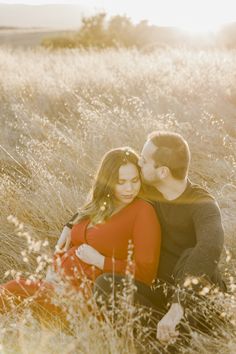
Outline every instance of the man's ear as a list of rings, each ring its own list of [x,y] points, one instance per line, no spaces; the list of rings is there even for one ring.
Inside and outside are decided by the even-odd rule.
[[[161,179],[164,179],[169,176],[170,172],[169,168],[166,166],[162,166],[158,168],[159,176]]]

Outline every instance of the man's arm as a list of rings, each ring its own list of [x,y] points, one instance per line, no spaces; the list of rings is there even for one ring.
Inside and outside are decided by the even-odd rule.
[[[63,252],[69,249],[71,238],[70,239],[71,231],[71,230],[73,226],[73,221],[77,218],[78,214],[79,213],[77,213],[73,215],[73,216],[65,225],[59,238],[55,247],[55,252]]]
[[[176,329],[176,327],[180,322],[183,317],[184,313],[183,307],[178,303],[172,303],[172,304],[169,310],[158,323],[157,328],[157,332],[156,337],[162,342],[170,342],[171,340],[175,340],[179,333]]]
[[[70,245],[71,237],[71,228],[70,228],[66,226],[65,225],[60,236],[55,247],[55,252],[58,253],[64,252],[68,250]]]
[[[224,237],[224,233],[221,220],[221,216],[219,208],[216,202],[208,199],[208,200],[196,204],[193,208],[193,220],[196,236],[196,245],[191,251],[183,264],[182,269],[179,269],[178,273],[174,274],[176,286],[183,286],[187,277],[192,277],[207,276],[208,279],[211,279],[218,263],[223,249]],[[181,298],[178,297],[178,288],[172,299],[172,304],[169,310],[158,324],[157,329],[157,338],[161,341],[167,342],[175,338],[178,334],[176,327],[183,317],[184,313],[183,303],[181,305]]]
[[[78,216],[78,211],[77,213],[73,215],[71,219],[65,224],[65,226],[71,229],[72,229],[73,225],[73,223]]]
[[[186,277],[197,277],[206,276],[208,280],[211,280],[214,273],[219,262],[221,253],[222,253],[224,241],[224,233],[222,224],[220,211],[217,203],[209,198],[207,200],[196,203],[193,207],[192,218],[194,226],[196,238],[196,245],[192,249],[181,270],[175,277],[175,282],[181,286],[185,283]]]

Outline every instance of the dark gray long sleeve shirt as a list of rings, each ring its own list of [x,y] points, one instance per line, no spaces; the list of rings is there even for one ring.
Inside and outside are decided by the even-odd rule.
[[[173,273],[177,263],[185,250],[190,249],[190,255],[186,258],[181,271],[181,275],[178,279],[178,283],[182,285],[187,276],[198,276],[205,275],[211,280],[218,264],[223,247],[224,237],[220,211],[217,203],[213,197],[205,190],[199,186],[188,181],[187,188],[181,196],[172,201],[168,201],[160,197],[153,203],[160,221],[162,232],[162,241],[160,261],[157,277],[173,284]]]

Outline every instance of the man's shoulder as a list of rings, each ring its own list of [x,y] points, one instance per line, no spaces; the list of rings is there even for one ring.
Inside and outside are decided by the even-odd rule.
[[[218,215],[220,214],[220,210],[217,202],[213,195],[209,192],[203,187],[197,184],[191,183],[190,188],[189,196],[189,200],[191,204],[191,209],[194,213],[201,214],[205,214],[203,215],[210,214]]]
[[[186,198],[194,202],[201,202],[206,201],[211,202],[215,202],[215,199],[212,194],[203,187],[198,184],[190,182],[189,183],[187,189]]]

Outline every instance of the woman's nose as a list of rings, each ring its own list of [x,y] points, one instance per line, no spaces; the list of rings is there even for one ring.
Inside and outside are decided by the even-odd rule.
[[[128,191],[132,191],[133,190],[133,186],[131,182],[129,183],[127,183],[126,186],[126,190]]]

